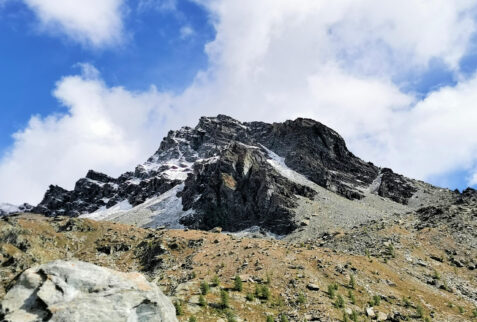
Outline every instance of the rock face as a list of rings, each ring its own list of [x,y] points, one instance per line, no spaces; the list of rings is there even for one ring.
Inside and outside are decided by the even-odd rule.
[[[7,294],[1,303],[0,314],[2,321],[20,322],[49,320],[54,321],[158,321],[170,322],[177,321],[174,307],[169,299],[154,285],[148,283],[144,276],[138,273],[122,273],[87,263],[76,261],[57,261],[26,270],[18,279],[15,285]]]
[[[406,205],[417,191],[416,182],[394,173],[389,169],[381,169],[354,156],[347,148],[344,139],[333,130],[314,120],[301,118],[291,121],[270,124],[261,122],[242,123],[228,116],[220,115],[216,117],[202,117],[195,128],[184,127],[177,131],[170,131],[161,143],[156,153],[143,164],[137,166],[134,172],[128,172],[115,179],[94,171],[89,171],[85,178],[79,180],[72,191],[51,185],[43,200],[32,212],[48,215],[87,216],[94,219],[117,218],[116,214],[132,209],[136,215],[129,216],[131,223],[141,222],[139,216],[162,216],[157,220],[148,220],[149,227],[153,223],[174,227],[181,225],[197,228],[209,229],[219,225],[228,230],[233,231],[258,226],[279,234],[284,234],[294,230],[302,223],[309,223],[309,218],[297,218],[297,211],[303,198],[313,200],[318,194],[316,187],[321,187],[349,200],[360,200],[371,194],[383,197],[390,202]],[[168,225],[168,216],[174,219]]]

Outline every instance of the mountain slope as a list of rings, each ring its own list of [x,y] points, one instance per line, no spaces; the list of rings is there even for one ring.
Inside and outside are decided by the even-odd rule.
[[[73,191],[67,191],[61,187],[50,186],[42,202],[32,211],[50,216],[65,215],[120,221],[146,227],[164,226],[177,228],[185,226],[193,228],[208,229],[218,226],[230,231],[237,231],[257,226],[277,234],[284,235],[303,230],[313,233],[330,229],[339,229],[343,224],[353,226],[370,220],[389,216],[439,202],[446,202],[459,197],[456,193],[403,177],[386,168],[381,169],[356,157],[348,150],[344,141],[336,132],[316,121],[300,118],[293,121],[269,124],[261,122],[242,123],[227,116],[220,115],[216,117],[203,117],[195,128],[184,127],[177,131],[170,131],[155,154],[132,172],[128,172],[115,179],[92,170],[77,182]]]

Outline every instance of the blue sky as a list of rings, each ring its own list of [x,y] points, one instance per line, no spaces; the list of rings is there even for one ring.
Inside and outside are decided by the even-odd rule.
[[[104,80],[112,86],[123,86],[131,90],[143,90],[152,85],[164,90],[180,91],[191,82],[198,70],[207,66],[207,58],[203,49],[205,44],[214,38],[214,30],[207,18],[207,12],[198,5],[187,1],[179,2],[175,10],[149,8],[141,12],[131,1],[132,6],[124,21],[131,35],[131,39],[119,47],[101,49],[87,48],[65,37],[57,37],[37,32],[35,14],[22,2],[12,1],[5,4],[0,11],[0,69],[1,73],[0,82],[1,89],[0,104],[2,115],[0,119],[0,150],[7,149],[13,142],[11,134],[25,127],[32,114],[47,115],[66,111],[51,94],[56,82],[64,76],[78,71],[77,62],[89,62],[99,69]],[[194,30],[194,34],[186,37],[180,35],[182,27],[188,27]]]
[[[10,184],[0,186],[0,202],[38,202],[50,182],[72,189],[75,180],[92,168],[114,175],[129,170],[152,154],[168,130],[184,125],[194,125],[200,116],[225,113],[243,120],[281,121],[301,116],[314,118],[337,130],[346,140],[350,149],[363,159],[392,168],[401,173],[445,187],[462,189],[477,184],[477,110],[473,103],[477,100],[477,3],[471,0],[401,1],[344,0],[339,2],[316,0],[299,0],[293,3],[285,0],[242,1],[208,0],[85,0],[0,0],[0,180]]]

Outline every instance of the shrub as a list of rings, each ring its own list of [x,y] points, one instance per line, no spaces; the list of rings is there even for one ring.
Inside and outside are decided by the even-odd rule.
[[[345,312],[343,312],[343,322],[349,322],[348,314]]]
[[[335,285],[332,284],[328,285],[328,295],[330,299],[334,299],[335,297],[335,291],[336,291],[334,286]]]
[[[338,295],[336,300],[334,304],[336,308],[343,308],[345,303],[343,297],[340,295]]]
[[[354,305],[355,303],[356,305],[356,300],[354,295],[352,291],[350,290],[349,289],[348,296],[350,300],[350,303]]]
[[[458,306],[459,313],[462,314],[465,312],[464,308],[462,306]]]
[[[269,289],[266,285],[261,286],[257,285],[255,289],[255,296],[261,299],[266,299],[266,300],[270,299],[271,295],[271,293]]]
[[[351,319],[352,321],[357,322],[358,320],[358,313],[354,310],[353,310],[351,315]]]
[[[403,302],[405,307],[408,308],[411,306],[411,303],[409,298],[407,298],[403,297]]]
[[[395,255],[395,250],[393,245],[391,243],[388,247],[388,251],[390,256],[393,258],[397,257]]]
[[[241,292],[243,290],[243,286],[241,278],[238,276],[236,276],[234,282],[234,288],[236,291]]]
[[[229,295],[227,291],[223,290],[221,290],[220,295],[221,300],[220,304],[223,309],[228,308],[229,306]]]
[[[298,296],[297,303],[300,304],[304,304],[306,301],[305,295],[302,293],[301,292]]]
[[[355,289],[356,284],[354,275],[351,275],[350,277],[349,286],[351,289]]]
[[[274,318],[271,316],[267,316],[266,321],[267,322],[274,322]]]
[[[280,322],[289,322],[288,317],[286,315],[282,314],[280,318]]]
[[[247,293],[246,296],[246,300],[249,301],[254,301],[255,297],[253,293]]]
[[[472,316],[475,318],[477,318],[477,308],[475,308],[472,312]]]
[[[200,290],[202,295],[207,295],[209,293],[210,287],[208,283],[204,281],[202,282],[201,282],[200,286]]]
[[[372,305],[370,306],[378,306],[380,305],[381,297],[378,295],[374,295],[372,300],[370,304]]]
[[[212,279],[212,284],[214,287],[218,287],[220,285],[220,281],[218,276],[216,274]]]
[[[175,300],[174,305],[176,311],[176,315],[179,316],[183,315],[183,311],[182,302],[180,301],[176,301]]]
[[[235,315],[232,311],[228,310],[227,309],[226,314],[227,322],[237,322],[237,319]]]
[[[423,310],[422,306],[418,305],[416,307],[416,313],[418,318],[422,318],[423,316]]]
[[[202,295],[200,295],[199,298],[199,305],[203,307],[205,307],[207,304],[205,297]]]
[[[435,280],[440,280],[441,277],[438,271],[436,270],[434,270],[433,277]]]
[[[191,316],[188,321],[191,322],[197,322],[197,318],[195,316]]]

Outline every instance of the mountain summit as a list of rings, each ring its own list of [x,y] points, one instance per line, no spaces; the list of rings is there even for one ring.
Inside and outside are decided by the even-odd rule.
[[[50,216],[62,215],[123,222],[145,227],[157,227],[210,229],[219,226],[228,231],[236,231],[258,228],[280,235],[286,235],[295,232],[317,232],[347,226],[352,227],[373,219],[390,216],[433,204],[455,200],[460,194],[401,176],[386,168],[380,168],[355,156],[348,150],[342,137],[330,128],[314,120],[301,118],[291,121],[270,124],[262,122],[243,123],[223,114],[216,117],[202,117],[195,128],[185,127],[167,134],[156,153],[132,172],[127,172],[116,178],[91,170],[76,183],[74,190],[69,191],[57,186],[50,186],[43,199],[32,211]]]

